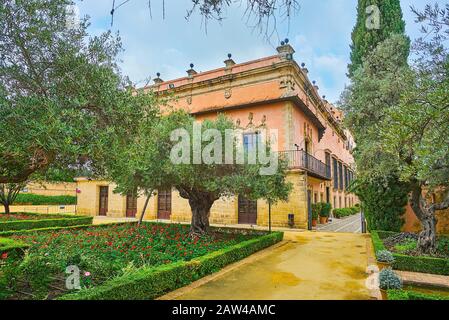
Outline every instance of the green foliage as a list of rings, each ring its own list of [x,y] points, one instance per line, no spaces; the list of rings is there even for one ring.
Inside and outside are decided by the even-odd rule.
[[[322,204],[320,203],[316,203],[312,204],[312,219],[317,220],[321,212],[322,208]]]
[[[408,252],[416,250],[417,246],[417,241],[413,240],[408,240],[406,243],[402,244],[396,244],[394,248],[396,252],[401,253],[407,254]]]
[[[334,217],[338,219],[354,215],[359,213],[360,211],[359,207],[353,207],[349,208],[346,208],[334,209],[333,212]]]
[[[0,232],[7,232],[21,230],[28,230],[46,228],[59,227],[63,227],[81,225],[91,224],[94,217],[81,217],[77,216],[61,218],[42,215],[42,219],[36,220],[26,220],[4,221],[0,220]]]
[[[351,63],[348,67],[350,76],[352,77],[357,69],[362,66],[363,60],[376,48],[378,44],[389,38],[393,34],[405,35],[405,23],[403,19],[401,6],[399,0],[359,0],[357,10],[357,20],[356,25],[352,33],[351,58]],[[380,29],[367,29],[366,23],[369,17],[366,11],[368,6],[375,5],[380,9]],[[408,56],[408,50],[404,52],[403,58],[405,63]]]
[[[377,261],[385,263],[389,263],[390,264],[394,262],[394,257],[392,253],[390,251],[386,250],[381,250],[376,253],[377,259]]]
[[[364,212],[368,225],[368,230],[381,230],[399,232],[404,224],[403,216],[405,213],[405,207],[408,201],[407,194],[408,189],[406,184],[400,182],[393,175],[387,178],[383,177],[372,179],[366,179],[360,178],[355,181],[352,189],[362,202]]]
[[[435,294],[426,294],[418,292],[411,290],[388,290],[388,300],[403,300],[401,301],[408,300],[449,300],[449,297],[441,295]]]
[[[379,283],[380,289],[385,290],[398,290],[402,289],[402,281],[400,277],[390,268],[386,268],[382,270],[381,271],[379,275]]]
[[[88,36],[87,30],[89,23],[83,18],[78,26],[67,27],[67,5],[73,4],[73,0],[54,0],[50,1],[28,0],[19,1],[5,0],[0,8],[0,28],[2,35],[0,42],[0,145],[0,183],[21,183],[27,181],[34,173],[39,177],[44,176],[49,168],[82,168],[88,163],[90,172],[100,173],[102,159],[110,141],[116,139],[116,133],[131,132],[136,119],[151,117],[158,111],[153,108],[155,104],[153,95],[126,89],[130,84],[120,73],[116,63],[118,54],[122,51],[119,36],[115,37],[109,32],[93,37]]]
[[[154,268],[143,268],[120,277],[115,278],[103,284],[103,285],[61,297],[62,300],[132,300],[136,297],[147,300],[156,298],[179,288],[187,285],[196,280],[219,270],[229,264],[240,260],[260,250],[270,246],[282,240],[284,234],[280,233],[274,233],[246,241],[227,248],[222,249],[192,260],[188,261],[179,262]]]
[[[324,202],[322,205],[320,215],[324,217],[329,217],[332,209],[332,205],[329,203]]]
[[[449,275],[449,259],[438,258],[423,256],[411,256],[397,253],[393,253],[395,260],[393,264],[393,269],[398,270],[426,273],[444,275]],[[372,230],[371,232],[371,236],[376,256],[378,251],[386,250],[382,240],[397,233],[392,232],[376,231]]]
[[[17,196],[14,204],[17,205],[77,205],[77,196],[62,195],[64,196],[48,196],[33,194],[26,194],[24,193]]]

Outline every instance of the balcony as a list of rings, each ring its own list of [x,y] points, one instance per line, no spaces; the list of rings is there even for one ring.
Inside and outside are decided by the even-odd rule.
[[[287,160],[289,165],[289,169],[298,169],[306,171],[310,176],[320,179],[327,180],[332,180],[331,173],[331,168],[327,165],[321,161],[309,154],[302,150],[295,150],[293,151],[286,151],[280,152],[280,157]]]

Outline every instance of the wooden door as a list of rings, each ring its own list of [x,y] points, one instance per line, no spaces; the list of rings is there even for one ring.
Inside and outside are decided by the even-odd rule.
[[[238,220],[239,224],[245,224],[256,225],[257,223],[257,201],[249,200],[242,196],[238,196]]]
[[[128,217],[132,218],[136,217],[137,211],[137,197],[135,191],[134,193],[128,194],[126,197],[126,217]]]
[[[99,215],[102,216],[106,216],[108,211],[108,192],[109,188],[106,186],[102,186],[100,187],[99,196]]]
[[[171,197],[172,193],[171,190],[161,190],[159,191],[158,192],[158,219],[166,220],[170,220],[171,214]]]

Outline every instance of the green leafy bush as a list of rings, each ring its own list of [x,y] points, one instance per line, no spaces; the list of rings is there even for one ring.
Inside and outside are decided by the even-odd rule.
[[[26,230],[46,228],[59,227],[75,226],[80,225],[92,224],[93,217],[81,216],[68,216],[64,218],[55,218],[43,216],[43,219],[37,220],[22,220],[4,221],[0,221],[0,236],[8,232],[22,230]]]
[[[329,217],[332,209],[332,205],[329,203],[322,203],[321,209],[320,216],[325,217]]]
[[[317,220],[320,214],[322,205],[321,203],[316,203],[312,204],[312,218],[313,220]]]
[[[402,289],[402,281],[400,277],[390,268],[385,268],[380,272],[379,277],[379,283],[380,289],[385,290],[397,290]]]
[[[338,219],[354,215],[360,212],[360,209],[357,207],[354,207],[350,208],[346,208],[334,209],[333,212],[334,217]]]
[[[21,193],[17,197],[13,205],[76,205],[77,201],[77,196],[70,196],[66,195],[60,196],[48,196],[32,194]]]
[[[404,183],[400,182],[398,178],[394,177],[380,178],[376,180],[356,180],[351,189],[359,198],[362,201],[365,217],[367,221],[369,230],[382,230],[400,232],[404,222],[403,216],[405,212],[405,207],[407,204],[407,196],[408,192],[407,187]]]
[[[426,294],[409,290],[388,290],[388,300],[449,300],[449,297],[436,294]]]
[[[449,259],[429,257],[427,256],[411,256],[397,253],[393,253],[395,260],[393,264],[393,269],[406,271],[426,273],[444,275],[449,275]],[[393,232],[378,231],[373,230],[371,233],[372,242],[377,256],[378,252],[386,249],[382,240],[398,233]]]
[[[63,300],[133,300],[137,297],[148,300],[156,298],[184,286],[205,276],[214,273],[227,265],[240,260],[256,252],[272,245],[282,240],[284,234],[277,232],[240,243],[233,246],[216,251],[190,261],[183,261],[161,266],[154,268],[149,268],[145,267],[113,279],[99,286],[83,290],[77,293],[65,295],[59,299]]]

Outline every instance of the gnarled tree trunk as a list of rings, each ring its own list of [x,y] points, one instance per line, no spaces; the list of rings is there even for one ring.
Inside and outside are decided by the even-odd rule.
[[[436,230],[437,220],[435,214],[435,205],[429,205],[423,196],[423,192],[421,184],[415,184],[413,188],[409,198],[411,206],[415,214],[420,221],[422,225],[423,231],[419,234],[418,245],[418,249],[423,253],[428,254],[433,254],[436,250]]]
[[[16,183],[2,184],[0,182],[0,203],[3,204],[5,210],[5,214],[10,214],[10,205],[12,205],[16,199],[20,191],[24,188],[26,184],[24,183],[14,184]]]
[[[187,199],[191,208],[192,214],[192,218],[190,232],[190,237],[196,238],[197,237],[201,237],[208,234],[210,225],[209,222],[210,210],[215,201],[219,199],[214,193],[206,192],[194,189],[189,189],[182,187],[177,187],[181,197]]]

